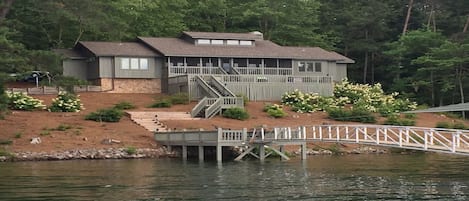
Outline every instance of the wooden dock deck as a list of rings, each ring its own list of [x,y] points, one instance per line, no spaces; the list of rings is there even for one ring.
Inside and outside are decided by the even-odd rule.
[[[469,130],[430,128],[380,125],[319,125],[315,126],[290,128],[291,127],[275,128],[268,132],[263,129],[255,129],[248,131],[247,129],[237,130],[224,129],[220,128],[214,131],[187,131],[155,132],[155,140],[171,149],[172,146],[182,146],[182,158],[187,159],[187,146],[198,146],[198,151],[199,159],[204,161],[204,148],[209,146],[216,147],[217,161],[222,162],[222,147],[239,147],[243,152],[234,160],[240,160],[248,154],[253,156],[262,161],[271,154],[275,152],[284,159],[289,159],[282,150],[285,145],[294,145],[301,146],[301,158],[306,160],[306,144],[310,142],[331,142],[360,144],[391,147],[464,155],[469,155]],[[252,152],[258,147],[258,153]]]

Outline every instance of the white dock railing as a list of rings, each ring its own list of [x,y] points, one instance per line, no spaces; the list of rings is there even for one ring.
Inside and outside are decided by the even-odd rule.
[[[347,143],[369,144],[381,146],[386,146],[410,149],[429,151],[466,154],[469,155],[469,130],[446,129],[415,127],[394,126],[374,125],[321,125],[319,126],[312,126],[310,129],[306,139],[310,141],[331,141]]]

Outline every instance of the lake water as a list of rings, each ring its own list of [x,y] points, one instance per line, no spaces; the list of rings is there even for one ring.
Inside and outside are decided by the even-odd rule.
[[[284,162],[274,159],[262,163],[258,161],[228,162],[221,164],[214,162],[183,161],[179,159],[110,160],[0,163],[0,200],[322,200],[469,200],[469,157],[434,154],[390,155],[383,155],[311,156],[305,161],[295,159]]]

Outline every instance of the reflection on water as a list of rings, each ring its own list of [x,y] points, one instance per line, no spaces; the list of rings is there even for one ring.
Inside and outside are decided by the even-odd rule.
[[[272,160],[262,163],[255,161],[217,163],[213,162],[184,162],[178,159],[112,160],[94,161],[23,162],[13,163],[0,163],[0,200],[178,200],[182,199],[203,200],[366,200],[468,200],[469,190],[469,168],[468,157],[432,154],[419,154],[415,155],[364,155],[342,156],[312,156],[306,161],[294,160],[283,162]]]

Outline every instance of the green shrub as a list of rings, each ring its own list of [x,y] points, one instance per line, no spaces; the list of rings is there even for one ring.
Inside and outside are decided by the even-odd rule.
[[[156,102],[149,106],[152,108],[168,108],[172,106],[172,104],[170,100],[166,99],[161,99],[163,100],[160,100]]]
[[[42,104],[42,100],[36,99],[32,97],[27,95],[26,93],[20,92],[6,92],[7,99],[9,108],[10,108],[14,110],[23,110],[30,111],[40,109],[44,109],[45,105]]]
[[[243,99],[243,103],[245,107],[249,102],[249,98],[244,94],[239,94],[235,95],[238,97],[242,97]]]
[[[448,122],[437,122],[436,127],[437,128],[452,128],[452,125]]]
[[[399,115],[390,115],[384,123],[386,125],[404,126],[413,126],[415,125],[415,121],[412,119],[404,118],[400,118]]]
[[[50,135],[50,131],[46,130],[42,131],[41,131],[39,135],[42,136],[46,136]]]
[[[22,137],[22,132],[15,132],[15,136],[14,137],[18,139]]]
[[[282,110],[284,109],[269,109],[268,111],[267,109],[267,114],[268,112],[269,116],[276,118],[281,118],[286,116],[287,114]]]
[[[121,110],[133,109],[137,107],[131,103],[129,102],[123,101],[121,102],[120,102],[114,105],[114,108]]]
[[[363,109],[357,108],[355,108],[351,110],[351,121],[366,123],[375,123],[376,121],[375,116],[372,115],[372,113]]]
[[[14,154],[3,149],[0,149],[0,156],[11,157],[15,156],[14,155]]]
[[[11,140],[1,140],[0,138],[0,145],[10,145],[14,142]]]
[[[99,122],[116,122],[120,121],[120,120],[123,115],[123,111],[115,108],[109,108],[107,109],[101,109],[95,112],[93,112],[89,114],[84,118],[87,120],[91,120]]]
[[[245,120],[249,118],[249,114],[243,109],[238,107],[232,107],[234,108],[229,108],[224,111],[223,113],[223,117],[234,119],[243,120]]]
[[[49,111],[54,112],[78,112],[83,109],[84,109],[79,98],[79,95],[77,95],[70,93],[61,91],[56,98],[52,99],[52,103],[50,107],[49,106]]]
[[[137,149],[134,147],[127,147],[127,149],[126,147],[124,151],[129,155],[132,155],[137,153]]]
[[[72,126],[67,124],[61,124],[54,129],[55,130],[60,131],[64,131],[72,128]]]
[[[453,124],[452,128],[457,129],[467,129],[466,125],[460,122],[457,122]]]
[[[367,123],[375,123],[376,121],[375,117],[372,114],[372,113],[360,108],[354,108],[350,110],[343,109],[339,108],[331,108],[327,110],[327,111],[329,118],[339,121],[349,121]]]
[[[170,96],[170,102],[173,104],[188,104],[189,102],[189,97],[187,93],[177,93]]]
[[[405,113],[404,116],[405,118],[410,119],[415,119],[417,116],[417,114],[413,113]]]

